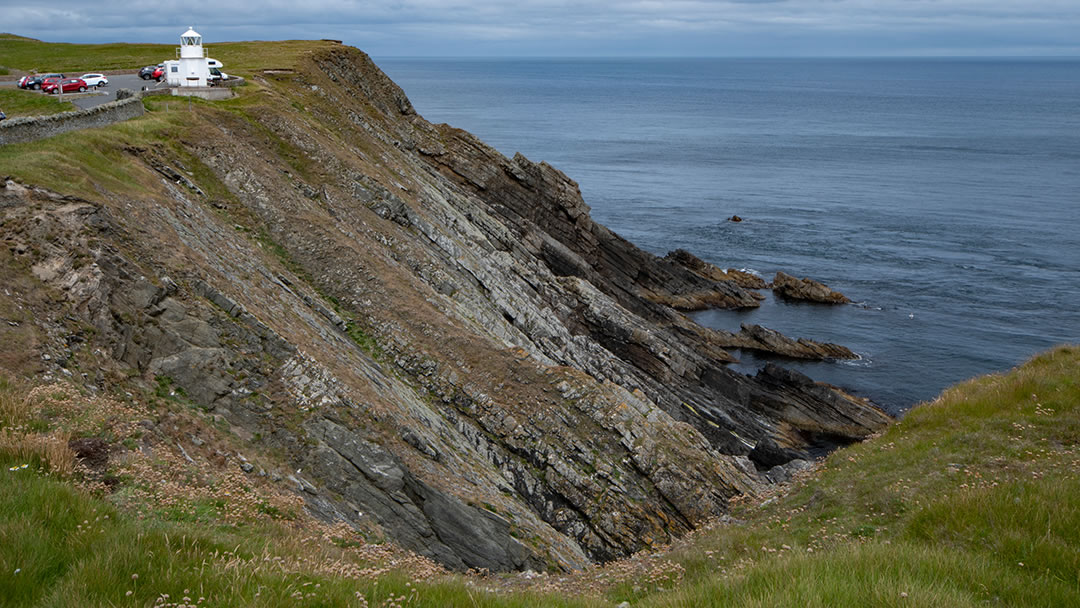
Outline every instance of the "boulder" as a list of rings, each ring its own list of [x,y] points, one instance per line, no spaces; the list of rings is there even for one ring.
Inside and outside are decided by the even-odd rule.
[[[765,470],[782,465],[799,458],[800,454],[792,450],[781,447],[772,438],[766,437],[758,441],[754,448],[749,455],[749,459]]]

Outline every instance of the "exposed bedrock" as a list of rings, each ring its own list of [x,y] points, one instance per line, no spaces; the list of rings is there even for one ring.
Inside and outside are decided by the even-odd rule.
[[[711,331],[689,320],[679,309],[756,307],[746,281],[698,264],[690,254],[663,259],[643,251],[592,220],[575,182],[550,165],[502,155],[464,131],[425,122],[401,91],[359,50],[332,45],[299,61],[295,70],[254,79],[266,98],[254,98],[244,117],[208,106],[192,117],[197,136],[178,138],[184,158],[170,158],[170,149],[124,151],[144,190],[101,194],[92,203],[13,185],[0,191],[5,241],[28,259],[24,267],[56,296],[43,325],[86,324],[86,352],[106,373],[85,380],[106,388],[112,377],[171,387],[288,472],[280,482],[297,491],[316,515],[371,530],[454,568],[571,569],[662,545],[726,510],[730,497],[755,492],[798,469],[801,460],[878,432],[890,419],[872,404],[774,365],[752,377],[728,369],[729,348],[759,348],[794,356],[841,357],[840,347],[790,339],[752,325],[735,334]],[[162,177],[161,166],[172,167],[186,182]]]

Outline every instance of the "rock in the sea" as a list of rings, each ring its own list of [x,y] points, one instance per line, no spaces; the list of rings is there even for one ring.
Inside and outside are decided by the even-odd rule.
[[[747,272],[731,268],[726,271],[701,259],[692,253],[684,249],[677,249],[668,253],[663,259],[668,262],[676,264],[704,278],[714,281],[726,281],[731,282],[743,289],[764,289],[769,286],[762,278]],[[756,298],[761,299],[760,293],[750,292]]]
[[[799,279],[778,270],[773,281],[773,289],[776,294],[786,298],[800,300],[831,304],[841,304],[851,302],[847,297],[823,284],[808,278]]]
[[[741,217],[737,215],[734,215],[729,218],[729,221],[734,222],[739,222],[743,221]]]
[[[670,252],[663,258],[665,261],[672,262],[690,271],[699,276],[715,281],[727,281],[732,279],[724,271],[713,265],[701,259],[689,251],[680,248]]]
[[[738,334],[716,330],[712,334],[714,340],[723,348],[738,348],[766,352],[792,358],[813,360],[836,359],[858,359],[858,355],[846,347],[832,343],[823,343],[803,338],[793,339],[779,332],[759,325],[749,324],[742,324]]]
[[[751,343],[745,347],[766,351],[795,358],[808,359],[857,359],[858,355],[846,347],[832,343],[822,343],[802,338],[794,340],[774,330],[758,325],[742,324],[738,336],[746,339]]]
[[[741,287],[745,289],[766,289],[768,286],[767,282],[761,277],[751,273],[733,268],[728,268],[726,273],[729,278],[733,280]]]

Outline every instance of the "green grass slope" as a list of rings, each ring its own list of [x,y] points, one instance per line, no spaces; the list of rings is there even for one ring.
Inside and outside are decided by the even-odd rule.
[[[641,606],[1080,606],[1080,368],[1080,348],[1062,347],[1039,356],[1008,374],[984,376],[950,389],[934,402],[919,406],[878,438],[834,453],[819,471],[788,495],[761,506],[748,505],[736,510],[743,524],[718,527],[666,556],[686,568],[684,583],[674,592],[646,596]]]
[[[26,91],[18,89],[6,89],[0,89],[0,107],[9,118],[20,116],[33,116],[46,115],[77,110],[78,108],[68,101],[60,101],[57,96],[44,95],[34,91]]]

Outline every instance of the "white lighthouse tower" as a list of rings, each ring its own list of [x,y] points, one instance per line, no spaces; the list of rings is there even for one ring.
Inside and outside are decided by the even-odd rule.
[[[181,87],[208,87],[207,81],[210,74],[205,51],[202,45],[202,36],[191,28],[181,36],[181,45],[178,51],[179,57],[178,66],[168,66],[167,70],[177,69],[176,80]],[[172,78],[173,74],[168,74],[169,80],[175,82]]]

